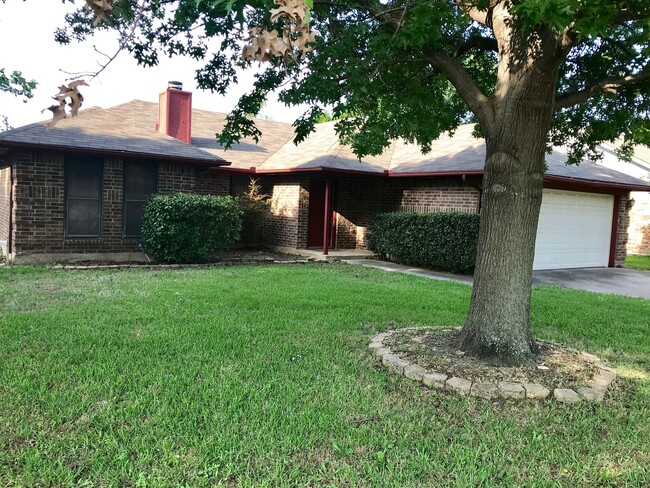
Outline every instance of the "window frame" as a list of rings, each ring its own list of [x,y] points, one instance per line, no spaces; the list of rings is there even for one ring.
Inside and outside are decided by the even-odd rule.
[[[137,239],[142,237],[142,233],[138,234],[127,234],[127,205],[128,201],[135,202],[142,202],[146,203],[146,196],[158,193],[159,177],[159,162],[129,161],[123,161],[123,187],[122,210],[122,238],[127,239]],[[139,165],[153,167],[154,179],[154,192],[146,195],[144,200],[134,199],[127,199],[127,165]]]
[[[73,156],[64,156],[64,238],[101,238],[103,230],[103,214],[104,192],[104,159],[97,157]],[[69,232],[69,202],[70,198],[78,200],[97,200],[99,207],[99,213],[98,217],[99,221],[98,230],[98,234],[73,234]],[[99,173],[99,177],[100,185],[98,198],[80,197],[70,197],[70,183],[69,179],[70,169],[69,169],[72,164],[81,162],[83,164],[97,164],[96,168]]]

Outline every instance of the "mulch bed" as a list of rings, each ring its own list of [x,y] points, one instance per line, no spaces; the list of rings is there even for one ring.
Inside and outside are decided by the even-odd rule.
[[[435,327],[423,329],[408,329],[396,332],[384,340],[385,345],[396,355],[426,369],[446,374],[450,377],[456,376],[475,382],[497,383],[502,381],[541,384],[552,391],[555,388],[573,388],[584,384],[597,373],[598,368],[577,350],[544,341],[536,341],[542,350],[536,366],[506,367],[468,356],[456,347],[459,332],[459,328]]]
[[[228,250],[219,252],[212,255],[201,263],[185,264],[162,264],[138,261],[132,262],[118,262],[95,260],[53,263],[52,267],[59,269],[101,269],[106,268],[110,269],[119,268],[179,268],[208,267],[222,265],[251,264],[284,263],[300,263],[313,261],[313,258],[306,258],[302,256],[277,252],[266,249],[239,249],[235,250]]]

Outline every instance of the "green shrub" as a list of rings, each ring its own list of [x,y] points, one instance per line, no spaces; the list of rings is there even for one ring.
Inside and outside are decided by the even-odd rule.
[[[167,195],[154,195],[146,202],[142,230],[142,246],[147,255],[155,261],[169,263],[195,263],[203,260],[211,254],[222,249],[236,241],[239,237],[242,223],[241,210],[233,198],[177,193]]]
[[[263,223],[265,219],[270,213],[271,199],[270,195],[263,193],[262,188],[257,179],[250,179],[249,184],[246,190],[236,197],[238,203],[243,212],[242,221],[242,229],[239,244],[254,246],[260,244],[262,240]]]
[[[426,213],[393,212],[377,214],[370,225],[368,233],[368,247],[383,258],[406,264],[458,272],[471,272],[474,268],[479,227],[479,215],[456,212]]]

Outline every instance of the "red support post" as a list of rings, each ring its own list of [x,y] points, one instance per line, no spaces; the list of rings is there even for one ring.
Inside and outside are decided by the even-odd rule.
[[[325,206],[323,245],[323,255],[328,255],[329,249],[329,245],[331,230],[331,225],[332,205],[330,193],[331,193],[331,184],[330,179],[327,179],[325,189]]]

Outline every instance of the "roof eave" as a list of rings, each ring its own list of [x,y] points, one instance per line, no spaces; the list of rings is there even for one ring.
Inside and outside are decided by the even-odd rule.
[[[650,185],[638,185],[629,183],[615,182],[587,179],[583,178],[567,177],[555,175],[545,175],[544,181],[550,181],[564,183],[571,183],[598,188],[607,188],[631,191],[650,191]]]
[[[216,167],[221,166],[229,166],[231,162],[221,158],[210,159],[196,158],[190,158],[164,154],[156,154],[133,151],[120,151],[69,146],[64,147],[55,145],[33,144],[10,141],[0,139],[0,147],[17,148],[23,148],[33,150],[40,150],[64,153],[91,153],[104,156],[115,157],[134,157],[143,159],[162,160],[196,165]]]
[[[477,175],[478,176],[483,175],[484,171],[482,170],[447,171],[411,172],[396,172],[393,170],[389,170],[385,173],[390,177],[416,177],[433,176],[437,177],[452,176],[463,176],[461,175],[473,176]]]
[[[318,166],[320,167],[304,168],[294,168],[272,169],[263,169],[251,168],[251,172],[257,174],[265,174],[269,175],[278,174],[322,173],[341,174],[361,175],[366,176],[381,176],[385,175],[385,171],[382,170],[378,171],[372,171],[354,170],[338,168],[331,168]]]

